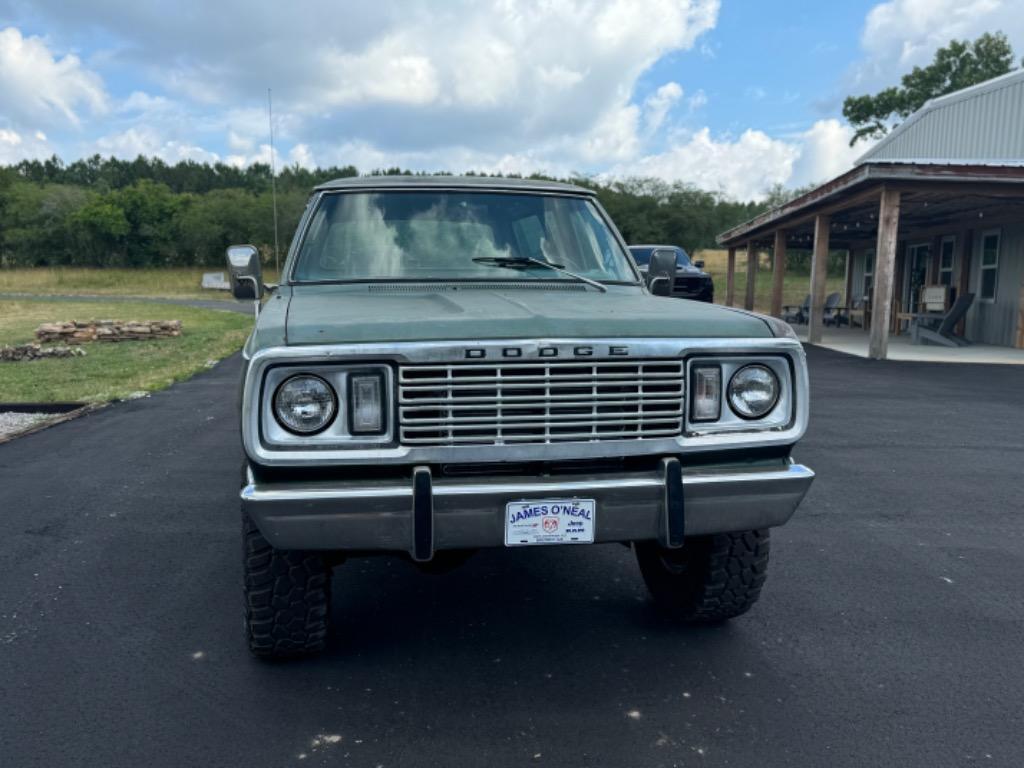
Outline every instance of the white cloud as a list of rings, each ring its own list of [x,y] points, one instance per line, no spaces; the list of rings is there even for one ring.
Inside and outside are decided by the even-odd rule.
[[[848,145],[855,132],[850,126],[836,119],[827,119],[816,121],[811,128],[796,137],[799,148],[799,155],[794,165],[792,175],[788,182],[789,186],[801,186],[823,182],[836,176],[850,169],[856,159],[873,145],[874,141],[860,141],[854,148]]]
[[[634,156],[640,148],[639,130],[640,110],[636,105],[626,104],[611,109],[599,118],[595,126],[584,135],[559,143],[559,149],[568,157],[578,157],[589,163],[597,164],[615,160],[625,160]]]
[[[340,106],[363,102],[391,102],[410,105],[424,105],[435,101],[442,92],[437,71],[430,57],[414,52],[417,48],[415,36],[403,33],[389,35],[374,43],[363,53],[355,54],[333,50],[322,51],[317,68],[335,75],[325,79],[314,98],[326,106]]]
[[[279,149],[275,146],[272,153],[268,142],[260,145],[253,152],[228,155],[224,160],[225,163],[241,168],[257,163],[270,165],[272,156],[275,168],[279,172],[285,164]],[[291,158],[298,163],[303,154],[303,150],[295,150],[304,145],[298,145],[292,149]],[[307,146],[305,153],[310,157]]]
[[[229,130],[227,134],[227,144],[229,148],[235,152],[239,152],[243,153],[252,151],[254,144],[252,137],[244,136],[233,130]]]
[[[703,89],[698,89],[694,94],[687,99],[687,107],[690,112],[694,112],[705,106],[708,102],[708,97]]]
[[[715,137],[708,126],[695,132],[675,135],[666,150],[614,165],[603,177],[652,176],[668,181],[682,181],[706,190],[717,191],[737,200],[761,200],[772,186],[779,184],[794,187],[824,182],[850,169],[854,161],[871,145],[860,142],[854,149],[848,145],[854,130],[837,119],[818,120],[807,130],[781,138],[773,138],[761,131],[748,129],[737,138],[727,135]]]
[[[608,176],[653,176],[670,181],[683,181],[707,190],[717,191],[739,200],[760,200],[772,185],[789,183],[796,162],[800,156],[800,147],[795,143],[772,138],[760,131],[747,129],[735,141],[728,137],[713,138],[709,128],[705,127],[661,153],[644,157],[634,162],[613,167]]]
[[[645,129],[648,134],[652,134],[660,128],[670,110],[683,96],[683,89],[677,82],[670,82],[661,86],[652,94],[645,99],[643,108]]]
[[[1019,0],[892,0],[875,5],[867,15],[861,38],[861,47],[866,57],[856,66],[851,78],[857,87],[867,90],[895,84],[897,77],[911,70],[914,66],[930,63],[937,49],[948,44],[951,39],[973,39],[985,32],[1000,30],[1007,34],[1013,47],[1019,52],[1024,46],[1024,19]]]
[[[298,164],[301,167],[308,169],[315,169],[317,166],[313,154],[307,145],[300,143],[291,148],[288,158],[290,163]]]
[[[23,135],[11,129],[0,128],[0,165],[13,164],[25,159],[44,159],[53,155],[53,149],[48,143],[45,135],[40,130],[28,135]]]
[[[122,44],[107,60],[110,66],[132,66],[188,102],[226,109],[230,105],[262,105],[267,85],[274,89],[275,105],[301,123],[302,141],[315,149],[346,141],[369,141],[394,153],[446,148],[464,141],[498,155],[519,152],[522,147],[591,133],[598,121],[621,121],[639,76],[667,52],[689,49],[717,20],[719,0],[552,0],[542,3],[415,0],[347,6],[341,13],[333,0],[309,0],[299,13],[281,6],[256,9],[244,0],[226,0],[213,4],[186,1],[187,12],[172,13],[152,4],[113,0],[87,7],[58,0],[36,0],[32,8],[71,36],[84,27],[101,28]],[[231,126],[241,137],[262,135]],[[246,45],[225,45],[225,40],[246,40]]]
[[[117,106],[117,111],[123,113],[140,113],[152,115],[174,109],[174,103],[162,96],[154,96],[141,91],[134,91]]]
[[[0,104],[4,117],[16,125],[39,124],[55,125],[66,122],[76,126],[80,123],[80,107],[95,113],[105,111],[107,97],[101,80],[96,74],[84,68],[78,57],[70,53],[59,59],[51,52],[42,38],[33,36],[25,37],[15,26],[0,30]]]
[[[220,159],[217,154],[185,141],[167,138],[158,130],[150,126],[142,125],[101,137],[95,141],[94,150],[104,155],[110,155],[125,159],[133,159],[140,155],[158,157],[169,163],[174,163],[184,160],[193,160],[197,162],[216,162]]]

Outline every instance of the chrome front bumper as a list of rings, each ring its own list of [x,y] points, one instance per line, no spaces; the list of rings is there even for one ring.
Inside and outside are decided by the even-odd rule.
[[[406,551],[419,560],[428,560],[436,550],[503,546],[504,540],[504,515],[507,502],[548,498],[584,498],[596,500],[595,542],[659,540],[667,546],[680,546],[684,536],[781,526],[791,517],[813,481],[813,470],[792,462],[770,470],[689,471],[673,458],[663,460],[660,471],[535,477],[460,478],[432,477],[426,468],[417,468],[411,481],[395,479],[340,483],[254,483],[251,472],[241,494],[242,506],[272,546],[283,549]]]

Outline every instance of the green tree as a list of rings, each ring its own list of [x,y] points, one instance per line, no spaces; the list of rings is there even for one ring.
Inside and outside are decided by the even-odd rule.
[[[843,103],[843,115],[856,130],[850,146],[863,138],[879,138],[887,133],[894,118],[906,118],[929,100],[1005,74],[1013,69],[1014,54],[1005,33],[983,33],[974,42],[953,40],[947,46],[937,50],[932,63],[924,67],[917,67],[902,77],[900,86],[887,88],[874,95],[849,96]]]
[[[79,246],[77,257],[70,262],[87,265],[103,265],[124,261],[125,238],[130,230],[130,225],[123,209],[108,195],[96,194],[68,218]]]
[[[0,191],[0,208],[3,212],[3,225],[0,231],[0,259],[4,264],[28,266],[64,264],[72,263],[76,256],[76,239],[70,222],[75,212],[87,202],[90,194],[82,188],[59,184],[32,184],[15,182]]]

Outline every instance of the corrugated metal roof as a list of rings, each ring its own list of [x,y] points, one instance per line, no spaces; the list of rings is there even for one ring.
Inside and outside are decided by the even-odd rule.
[[[932,163],[969,163],[973,165],[1008,165],[1024,163],[1024,68],[941,97],[932,99],[857,160],[856,165],[873,162]]]

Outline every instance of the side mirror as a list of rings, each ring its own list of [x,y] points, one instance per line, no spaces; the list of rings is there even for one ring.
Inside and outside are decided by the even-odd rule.
[[[261,265],[258,251],[253,245],[230,245],[226,251],[226,257],[230,283],[233,296],[238,300],[251,299],[258,301],[263,296],[263,285],[261,277]]]
[[[656,296],[671,296],[676,272],[676,253],[671,250],[664,249],[654,251],[650,260],[647,277],[647,284],[650,291]]]
[[[705,266],[705,261],[703,260],[695,260],[693,263],[696,268],[699,269],[703,270]]]

